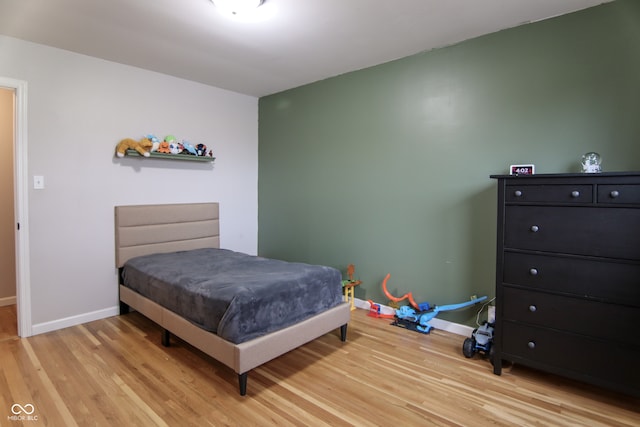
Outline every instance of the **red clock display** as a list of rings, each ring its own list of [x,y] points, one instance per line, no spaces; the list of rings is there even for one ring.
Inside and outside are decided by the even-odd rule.
[[[510,168],[510,175],[533,175],[534,173],[534,165],[511,165]]]

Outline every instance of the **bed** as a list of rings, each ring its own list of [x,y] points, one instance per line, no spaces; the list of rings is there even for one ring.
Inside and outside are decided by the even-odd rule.
[[[240,395],[246,395],[249,371],[283,354],[336,329],[340,329],[340,339],[345,342],[351,306],[341,299],[340,272],[329,267],[272,260],[220,249],[219,222],[219,205],[215,203],[143,205],[115,206],[116,265],[118,269],[120,313],[125,314],[133,308],[163,328],[162,345],[169,346],[172,333],[235,371],[238,376]],[[232,291],[231,281],[237,284],[238,291]],[[226,312],[220,313],[220,307],[225,307]],[[289,287],[295,292],[286,293]]]

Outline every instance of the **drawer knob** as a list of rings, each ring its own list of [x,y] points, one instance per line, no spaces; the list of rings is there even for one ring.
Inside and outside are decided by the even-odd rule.
[[[580,196],[580,192],[576,190],[575,190],[571,192],[571,197],[576,198],[578,198]]]
[[[515,192],[514,190],[514,195],[517,197],[521,197],[522,195],[522,191],[518,190],[516,190]]]
[[[530,228],[531,231],[534,232],[534,233],[539,231],[539,227],[536,225],[532,225]]]
[[[531,341],[529,341],[527,345],[529,349],[535,349],[536,345],[535,342]]]
[[[530,305],[529,307],[529,311],[533,313],[537,311],[537,307],[534,305]]]
[[[617,198],[619,196],[619,192],[615,190],[614,190],[610,192],[610,197],[613,198]]]
[[[538,274],[538,270],[535,268],[531,268],[529,272],[531,274],[529,275],[536,276]]]

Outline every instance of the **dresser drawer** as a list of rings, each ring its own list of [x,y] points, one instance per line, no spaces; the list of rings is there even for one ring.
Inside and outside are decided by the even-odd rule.
[[[593,185],[506,185],[505,201],[510,202],[533,202],[556,203],[593,203]]]
[[[620,184],[618,185],[598,185],[597,200],[599,204],[635,204],[640,205],[640,184]]]
[[[607,208],[587,207],[505,206],[504,243],[505,248],[521,249],[635,260],[640,260],[640,245],[637,240],[640,235],[640,210],[629,208]]]
[[[605,385],[613,385],[638,394],[640,387],[640,370],[637,366],[640,355],[640,347],[636,346],[618,345],[563,332],[505,321],[502,325],[502,358],[516,362],[527,363],[537,368],[546,369],[553,372],[559,372],[579,379],[588,380]]]
[[[588,300],[514,288],[504,286],[501,305],[503,320],[508,321],[516,321],[530,324],[618,342],[632,344],[639,342],[636,334],[631,332],[632,328],[640,324],[640,308],[601,303]]]
[[[552,291],[628,305],[640,306],[640,264],[633,264],[610,261],[603,259],[563,257],[537,254],[505,251],[503,263],[502,278],[503,283],[530,287],[534,289]]]

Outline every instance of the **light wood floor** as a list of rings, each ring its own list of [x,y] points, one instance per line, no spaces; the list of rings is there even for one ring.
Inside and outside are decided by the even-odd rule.
[[[17,336],[17,308],[15,304],[5,306],[0,306],[0,342]]]
[[[236,373],[182,342],[174,340],[171,348],[161,347],[159,328],[137,313],[119,316],[24,339],[11,338],[0,341],[0,426],[26,426],[265,426],[269,425],[330,426],[488,426],[640,426],[640,400],[515,366],[506,369],[502,376],[493,375],[489,361],[479,358],[465,359],[461,352],[463,337],[436,330],[426,335],[390,326],[389,320],[369,318],[363,309],[353,313],[346,344],[341,342],[337,332],[328,334],[250,372],[247,397],[238,396]],[[13,404],[33,405],[37,421],[14,421],[9,418]]]

